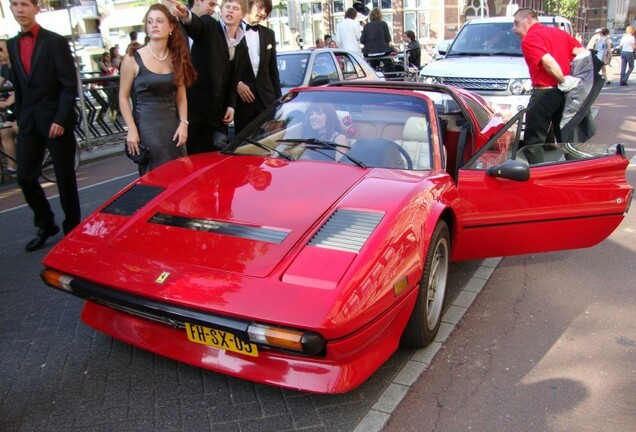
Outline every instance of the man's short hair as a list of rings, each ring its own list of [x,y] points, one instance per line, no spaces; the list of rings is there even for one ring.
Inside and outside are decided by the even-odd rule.
[[[222,7],[227,3],[238,3],[240,6],[243,13],[244,14],[250,13],[249,12],[250,8],[248,6],[248,0],[223,0],[221,4],[221,8]]]
[[[269,15],[273,9],[273,5],[271,0],[248,0],[248,14],[250,10],[251,11],[253,5],[255,4],[264,7],[266,13],[269,17]]]
[[[134,31],[134,30],[130,32],[129,35],[131,42],[137,41],[138,35],[137,31]]]
[[[357,11],[353,8],[348,8],[345,13],[345,18],[354,19],[357,17]]]
[[[411,30],[407,30],[404,34],[412,40],[415,40],[415,33]]]
[[[533,20],[537,20],[538,18],[537,14],[535,10],[531,8],[520,8],[515,12],[513,16],[516,17],[523,18],[527,18],[529,17],[533,19]]]

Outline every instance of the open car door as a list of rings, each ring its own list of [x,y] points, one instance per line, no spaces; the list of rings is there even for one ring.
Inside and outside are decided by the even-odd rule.
[[[545,146],[545,162],[529,166],[519,146],[523,113],[519,113],[466,163],[460,168],[457,181],[459,197],[457,235],[452,257],[453,261],[588,247],[595,245],[608,237],[621,222],[629,206],[633,191],[626,179],[625,173],[629,162],[625,157],[623,145],[565,144]]]

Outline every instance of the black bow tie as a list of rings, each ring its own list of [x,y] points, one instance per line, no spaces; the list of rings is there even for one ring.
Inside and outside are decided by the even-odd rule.
[[[32,38],[34,36],[32,32],[33,31],[27,31],[25,32],[20,32],[19,36],[22,37],[30,37]]]
[[[258,32],[258,24],[256,25],[251,25],[246,23],[246,31],[248,31],[252,30]]]

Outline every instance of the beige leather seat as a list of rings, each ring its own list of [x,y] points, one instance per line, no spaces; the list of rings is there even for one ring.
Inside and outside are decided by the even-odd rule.
[[[405,123],[402,133],[402,139],[395,141],[400,145],[409,153],[413,162],[413,169],[431,169],[429,137],[429,133],[427,121],[425,117],[409,117]]]

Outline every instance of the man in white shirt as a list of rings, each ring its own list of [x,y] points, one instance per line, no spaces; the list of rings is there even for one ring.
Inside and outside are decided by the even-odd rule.
[[[339,47],[363,55],[360,47],[361,29],[359,22],[355,20],[358,12],[353,8],[348,8],[345,13],[345,19],[336,26],[335,40]]]

